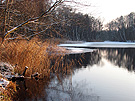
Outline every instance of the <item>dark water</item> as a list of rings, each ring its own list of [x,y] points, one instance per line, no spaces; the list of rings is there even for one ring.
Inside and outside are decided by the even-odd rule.
[[[18,82],[19,87],[18,92],[19,90],[18,96],[18,100],[27,101],[33,100],[34,101],[135,101],[135,53],[135,49],[129,48],[131,49],[98,49],[91,52],[76,54],[69,54],[64,57],[65,58],[67,62],[73,60],[75,65],[73,66],[68,74],[63,76],[61,74],[58,76],[54,75],[50,80],[25,80],[25,82]],[[22,96],[19,95],[24,95]]]

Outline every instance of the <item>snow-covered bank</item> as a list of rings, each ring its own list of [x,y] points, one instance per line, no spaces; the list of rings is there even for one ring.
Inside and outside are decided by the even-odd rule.
[[[13,67],[9,64],[4,62],[0,62],[0,87],[1,93],[4,89],[5,91],[5,89],[9,83],[9,81],[5,78],[8,78],[12,75],[13,71]]]
[[[1,93],[4,89],[5,91],[5,89],[9,83],[9,81],[5,79],[1,78],[0,79],[0,91]]]
[[[5,62],[0,62],[0,74],[2,77],[6,77],[6,78],[13,73],[14,68],[9,64]]]
[[[68,47],[64,47],[68,50],[69,50],[67,54],[75,54],[82,53],[93,52],[97,50],[98,49],[94,49],[82,48],[78,48]]]
[[[61,44],[57,45],[59,46],[64,47],[76,47],[83,48],[81,47],[85,48],[83,47],[90,48],[90,47],[97,48],[135,48],[135,43],[133,42],[118,42],[107,41],[103,42],[89,42],[75,43],[76,44],[72,43],[67,44],[69,43]]]

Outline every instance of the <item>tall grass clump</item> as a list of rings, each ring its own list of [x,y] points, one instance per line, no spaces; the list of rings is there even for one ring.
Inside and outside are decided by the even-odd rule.
[[[0,45],[0,61],[6,62],[10,63],[10,64],[15,66],[15,72],[19,74],[21,74],[26,66],[30,67],[29,68],[26,73],[27,76],[29,76],[34,73],[37,72],[41,74],[40,76],[48,76],[50,73],[51,70],[52,58],[54,62],[54,58],[56,61],[55,60],[56,65],[61,60],[63,56],[62,54],[57,54],[62,51],[58,49],[57,45],[53,43],[53,44],[47,41],[44,41],[44,42],[37,38],[34,38],[28,41],[26,40],[20,40],[4,41],[2,45]],[[55,54],[52,54],[53,53]]]

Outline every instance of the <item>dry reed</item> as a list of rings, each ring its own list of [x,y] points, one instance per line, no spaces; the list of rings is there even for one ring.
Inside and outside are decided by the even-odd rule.
[[[17,91],[16,88],[16,84],[12,82],[10,82],[6,88],[5,89],[5,90],[0,92],[0,98],[1,96],[0,100],[3,101],[13,101],[13,98],[16,96],[14,96]]]
[[[52,60],[56,62],[55,63],[54,65],[57,65],[54,67],[53,65],[53,68],[58,68],[60,61],[62,61],[63,54],[57,54],[63,51],[64,53],[64,51],[58,48],[56,44],[46,41],[43,42],[37,38],[34,38],[29,41],[25,40],[20,40],[4,41],[4,42],[0,47],[0,61],[7,62],[11,64],[12,65],[18,65],[15,68],[15,72],[19,74],[21,74],[23,71],[25,66],[28,66],[29,68],[26,73],[27,76],[29,76],[34,73],[36,72],[40,73],[42,77],[47,76],[49,75],[52,68],[51,69],[52,64]]]
[[[61,82],[60,75],[66,74],[66,75],[71,73],[71,71],[74,64],[75,66],[74,60],[71,60],[66,57],[64,53],[67,52],[66,50],[57,46],[57,44],[60,42],[57,40],[52,40],[54,39],[44,41],[44,42],[37,38],[32,38],[32,39],[28,41],[26,40],[17,40],[7,41],[9,40],[4,41],[2,45],[0,45],[0,61],[9,63],[10,64],[13,66],[14,66],[14,72],[20,74],[22,74],[25,68],[25,66],[27,66],[29,67],[27,71],[25,76],[30,76],[34,73],[37,72],[39,73],[41,78],[47,77],[45,78],[50,78],[50,72],[56,73],[56,75],[59,81]],[[16,83],[12,83],[4,93],[0,95],[4,96],[4,97],[3,101],[9,100],[18,99],[17,95],[18,96],[24,93],[25,92],[23,89],[19,90],[17,90],[18,93],[16,93],[15,87],[14,84]],[[27,87],[31,90],[28,91],[28,94],[29,98],[32,97],[33,92],[35,92],[34,94],[36,94],[36,92],[40,92],[39,94],[42,94],[41,88],[42,89],[44,88],[41,86],[45,84],[37,85],[32,79],[29,79],[30,82],[26,83]],[[40,88],[31,88],[31,84],[33,84]],[[9,93],[9,92],[12,87],[12,92]],[[48,83],[46,82],[45,82],[46,84]]]

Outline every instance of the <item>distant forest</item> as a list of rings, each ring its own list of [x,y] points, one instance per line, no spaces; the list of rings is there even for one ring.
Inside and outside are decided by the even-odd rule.
[[[100,32],[101,35],[100,36],[101,39],[104,40],[119,41],[135,41],[135,13],[133,12],[131,12],[131,13],[125,16],[121,16],[114,20],[110,22],[106,25],[107,30],[105,31]]]
[[[134,41],[135,39],[135,24],[134,26],[135,20],[135,13],[133,13],[133,12],[126,16],[122,16],[110,22],[106,25],[106,30],[103,30],[103,24],[101,20],[89,15],[80,13],[76,13],[74,9],[69,6],[63,4],[59,6],[48,15],[47,16],[43,16],[37,23],[35,22],[31,23],[12,33],[11,33],[10,37],[15,37],[18,35],[25,36],[36,35],[42,39],[51,38],[61,38],[69,40],[78,41],[103,41],[107,40],[114,41]],[[5,33],[12,28],[24,22],[30,18],[39,16],[41,14],[50,7],[51,7],[51,0],[7,0],[3,4],[2,0],[0,2],[0,34],[4,34]],[[40,34],[35,34],[38,33]]]

